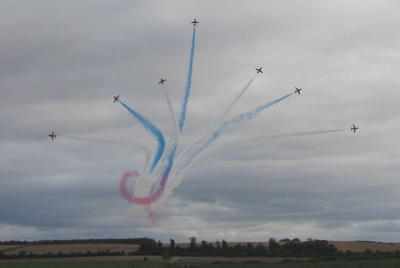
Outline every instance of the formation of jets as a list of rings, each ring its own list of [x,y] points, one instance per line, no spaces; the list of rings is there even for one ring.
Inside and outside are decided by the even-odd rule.
[[[196,26],[197,23],[200,23],[196,21],[196,17],[194,20],[195,21],[190,22],[194,25],[192,26]]]
[[[51,137],[53,141],[56,137],[56,135],[53,130],[52,133],[47,136]],[[255,68],[257,74],[262,73],[263,73],[262,68],[262,67],[258,68]],[[118,96],[113,96],[114,100],[114,104],[116,102],[119,102],[119,99],[120,95],[116,95]],[[354,131],[354,134],[358,128],[359,130],[359,127],[357,127],[353,124],[352,128],[351,126],[351,131]],[[295,91],[294,92],[300,95],[300,91],[303,89],[295,87]],[[195,17],[194,21],[191,22],[193,25],[194,26],[199,23]],[[158,83],[158,84],[162,84],[168,79],[162,79],[162,77]]]
[[[295,91],[294,92],[300,95],[300,90],[301,92],[302,88],[299,88],[295,87]]]
[[[48,136],[52,138],[53,141],[55,137],[56,139],[56,133],[55,135],[54,130],[52,133],[48,135]]]
[[[353,126],[351,128],[352,131],[354,131],[354,134],[358,128],[359,130],[359,127],[356,127],[353,123]]]

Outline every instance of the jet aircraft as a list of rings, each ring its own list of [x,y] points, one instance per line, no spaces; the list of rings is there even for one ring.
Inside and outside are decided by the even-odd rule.
[[[256,68],[254,69],[258,72],[256,73],[263,73],[262,68],[262,67],[258,68]]]
[[[294,92],[300,95],[300,90],[301,92],[302,88],[299,88],[295,87],[295,91]]]
[[[359,127],[356,127],[353,123],[353,127],[351,127],[351,130],[354,131],[354,134],[358,128],[359,130]]]
[[[200,23],[196,21],[196,17],[194,20],[194,21],[191,22],[195,27],[197,23]]]
[[[119,101],[119,97],[120,95],[116,96],[114,96],[114,103],[117,101]]]
[[[157,83],[159,84],[163,84],[166,80],[167,79],[162,79],[161,77],[160,82]]]
[[[53,130],[52,133],[48,135],[48,136],[52,138],[53,141],[55,137],[56,139],[56,135]]]

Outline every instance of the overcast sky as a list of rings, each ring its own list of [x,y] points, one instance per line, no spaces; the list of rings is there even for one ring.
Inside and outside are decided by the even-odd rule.
[[[0,26],[2,37],[0,44],[0,149],[0,240],[23,240],[148,237],[168,243],[171,237],[177,242],[189,242],[189,237],[195,236],[200,241],[266,241],[270,238],[285,238],[398,242],[400,235],[399,205],[400,201],[400,147],[398,139],[400,131],[400,38],[399,1],[290,1],[177,0],[167,1],[89,1],[0,1]],[[190,23],[195,18],[200,22],[196,27],[192,82],[185,123],[177,149],[177,158],[196,140],[210,132],[211,124],[255,76],[249,88],[219,123],[294,92],[294,87],[302,88],[301,95],[293,94],[208,145],[206,150],[217,153],[199,155],[200,162],[184,177],[156,213],[157,222],[151,222],[140,210],[144,207],[131,205],[119,192],[121,175],[127,171],[143,169],[147,155],[134,144],[139,144],[150,150],[152,160],[157,150],[157,140],[119,103],[113,103],[113,96],[120,95],[121,101],[145,117],[161,130],[168,145],[175,132],[164,91],[168,93],[175,118],[179,117],[187,81],[193,29]],[[284,135],[340,129],[344,131],[298,136]],[[58,137],[53,142],[48,135],[54,130]],[[281,139],[262,139],[262,136],[281,136]],[[360,128],[355,134],[350,129],[353,123]],[[166,84],[158,85],[159,78],[167,78]],[[262,66],[264,73],[256,75],[255,70]],[[129,182],[129,191],[133,190],[132,177]],[[245,142],[251,137],[257,142]]]

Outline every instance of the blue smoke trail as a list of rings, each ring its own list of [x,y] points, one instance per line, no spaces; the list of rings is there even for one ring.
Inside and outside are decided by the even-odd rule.
[[[185,90],[185,93],[182,104],[181,113],[180,117],[178,122],[179,132],[182,132],[186,117],[187,106],[191,88],[192,75],[193,69],[193,64],[195,44],[195,40],[196,28],[194,27],[193,31],[190,56],[188,73],[187,78],[187,82]],[[176,150],[177,146],[175,145],[168,158],[168,163],[161,180],[159,184],[159,187],[164,188],[166,183],[168,179],[169,174],[173,164]]]
[[[162,156],[164,152],[165,148],[165,141],[162,132],[149,121],[138,113],[127,106],[123,102],[119,102],[135,116],[137,120],[141,122],[156,138],[158,141],[158,149],[150,169],[150,173],[152,173]],[[183,126],[185,122],[186,116],[187,105],[190,93],[193,68],[193,64],[195,43],[195,27],[193,32],[189,65],[187,80],[187,84],[185,89],[185,93],[182,105],[180,118],[178,122],[178,131],[182,133]],[[170,172],[173,164],[177,146],[175,145],[172,150],[168,158],[167,166],[166,166],[160,181],[158,187],[153,195],[158,198],[162,194],[168,178]]]
[[[251,119],[257,115],[262,111],[279,102],[294,94],[295,93],[291,93],[287,95],[271,102],[267,103],[255,108],[254,109],[235,118],[231,120],[227,121],[220,125],[220,126],[217,130],[213,135],[218,135],[219,137],[220,132],[225,132],[230,131],[234,129],[239,125],[237,124],[243,123]]]
[[[187,160],[180,170],[182,170],[190,164],[195,157],[207,147],[210,143],[214,141],[223,133],[231,131],[238,127],[240,124],[245,122],[253,118],[257,115],[262,111],[283,100],[295,93],[290,93],[290,94],[255,108],[249,112],[241,114],[235,118],[225,122],[221,124],[215,132],[211,136],[208,141],[203,144],[189,156]]]
[[[143,116],[126,105],[121,101],[119,101],[131,114],[135,116],[135,118],[152,134],[154,135],[158,142],[158,146],[156,154],[154,157],[153,162],[150,168],[150,173],[152,173],[155,167],[159,161],[164,151],[165,147],[165,140],[163,135],[161,131],[150,121]]]
[[[172,151],[168,159],[168,163],[164,172],[164,174],[159,184],[162,189],[164,188],[168,179],[169,174],[171,170],[174,160],[174,158],[177,146],[175,146]]]
[[[187,80],[187,84],[186,86],[184,98],[182,103],[181,114],[179,121],[179,129],[181,133],[185,122],[186,116],[187,105],[190,93],[191,88],[191,84],[193,67],[194,50],[195,46],[195,39],[196,29],[194,26],[193,32],[191,48],[191,52]]]

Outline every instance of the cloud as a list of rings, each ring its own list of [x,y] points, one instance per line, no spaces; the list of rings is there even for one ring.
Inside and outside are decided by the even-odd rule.
[[[96,1],[55,3],[48,1],[25,3],[1,2],[0,27],[5,37],[0,45],[1,127],[0,197],[1,203],[0,240],[21,240],[85,238],[116,237],[150,237],[167,243],[169,238],[186,243],[191,235],[201,240],[253,241],[284,238],[392,241],[399,227],[395,204],[399,197],[398,175],[398,96],[398,26],[397,1],[353,1],[297,2],[253,1],[249,4],[241,1],[177,1],[172,4],[159,1],[136,3],[125,1]],[[257,76],[245,94],[224,119],[229,120],[258,106],[293,92],[295,86],[303,88],[301,96],[294,95],[263,112],[236,130],[223,135],[207,148],[217,151],[193,168],[173,192],[166,207],[159,213],[160,223],[154,224],[128,215],[140,215],[118,193],[120,176],[126,171],[143,168],[147,154],[132,143],[138,143],[154,153],[158,144],[112,96],[121,95],[121,100],[157,125],[168,139],[174,131],[163,90],[157,83],[161,77],[168,80],[164,85],[175,113],[179,112],[185,87],[190,51],[193,17],[198,19],[192,86],[185,125],[177,153],[203,135],[204,129],[243,88],[254,75],[254,68],[263,66],[264,74]],[[346,128],[341,132],[276,139],[261,139],[261,137]],[[55,130],[57,137],[53,143],[46,135]],[[356,134],[349,131],[352,123],[360,127]],[[258,141],[253,143],[244,142],[250,137]]]

